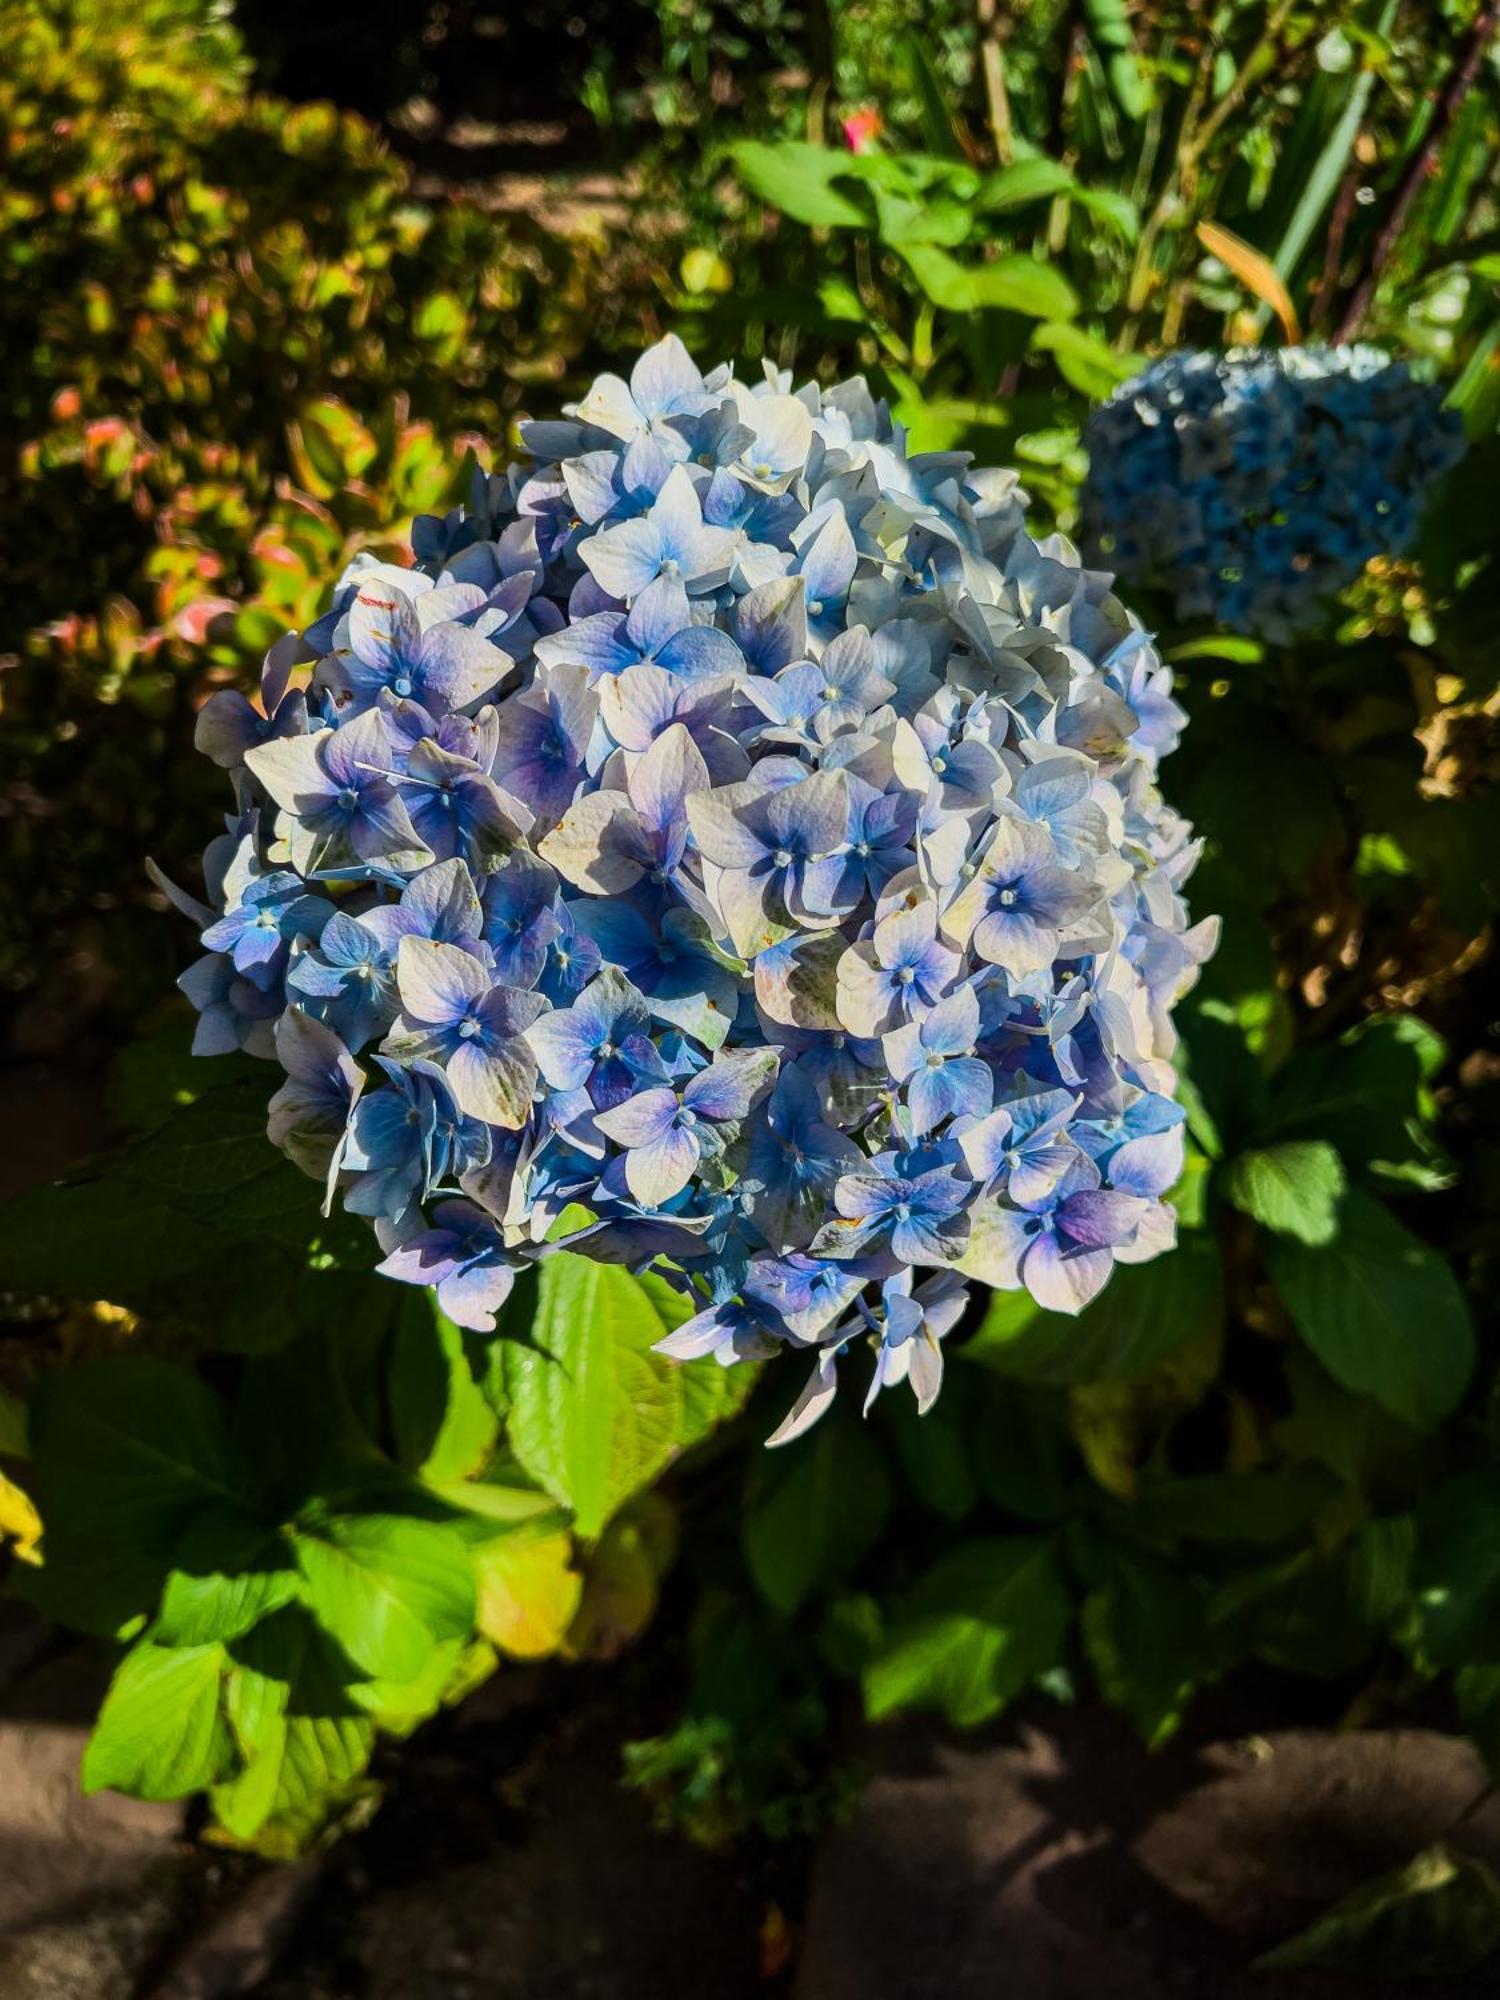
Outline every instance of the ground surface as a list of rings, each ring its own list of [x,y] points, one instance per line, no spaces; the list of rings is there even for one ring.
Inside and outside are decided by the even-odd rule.
[[[100,1662],[7,1609],[0,1618],[0,1993],[4,2000],[674,2000],[997,2000],[1096,2000],[1367,2000],[1371,1982],[1327,1975],[1255,1975],[1249,1962],[1348,1889],[1445,1834],[1484,1787],[1483,1770],[1466,1742],[1424,1727],[1343,1734],[1273,1723],[1285,1688],[1239,1690],[1202,1717],[1195,1733],[1149,1759],[1113,1716],[1043,1707],[965,1740],[919,1724],[880,1731],[851,1745],[872,1772],[853,1815],[812,1852],[750,1844],[712,1856],[654,1828],[646,1805],[617,1784],[617,1743],[652,1722],[650,1673],[515,1670],[389,1757],[384,1809],[322,1859],[274,1870],[195,1844],[178,1809],[77,1797],[76,1768]],[[1465,1980],[1381,1983],[1382,1995],[1495,2000],[1494,1970]],[[1460,1844],[1500,1866],[1500,1803],[1492,1799],[1463,1822]]]

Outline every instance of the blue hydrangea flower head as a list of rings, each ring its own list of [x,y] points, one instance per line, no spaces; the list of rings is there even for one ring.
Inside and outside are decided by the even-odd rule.
[[[268,1134],[334,1200],[372,1221],[386,1276],[431,1287],[455,1321],[490,1331],[522,1264],[555,1254],[554,1225],[566,1209],[589,1212],[568,1249],[667,1275],[692,1308],[662,1351],[727,1366],[801,1349],[811,1370],[774,1442],[802,1432],[857,1372],[860,1396],[905,1387],[927,1409],[972,1281],[1026,1289],[1048,1310],[1076,1313],[1124,1262],[1170,1249],[1182,1143],[1171,1011],[1214,945],[1214,922],[1190,923],[1182,891],[1197,851],[1156,781],[1185,720],[1148,634],[1064,539],[1031,540],[1016,479],[953,452],[918,454],[860,380],[832,388],[704,370],[671,338],[555,418],[522,426],[532,461],[477,478],[468,506],[417,524],[410,569],[361,557],[333,584],[326,613],[272,650],[258,701],[221,694],[203,711],[199,746],[231,776],[237,811],[207,852],[205,903],[162,885],[197,926],[206,952],[184,977],[204,1052],[243,1047],[279,1062]]]
[[[1189,351],[1161,358],[1121,389],[1091,417],[1085,436],[1091,467],[1082,498],[1085,548],[1130,581],[1155,584],[1169,592],[1182,619],[1203,618],[1280,643],[1327,623],[1337,594],[1354,582],[1372,557],[1402,554],[1416,537],[1425,489],[1463,455],[1463,431],[1457,412],[1443,408],[1440,393],[1376,348],[1361,345],[1339,348],[1241,349],[1222,355]]]

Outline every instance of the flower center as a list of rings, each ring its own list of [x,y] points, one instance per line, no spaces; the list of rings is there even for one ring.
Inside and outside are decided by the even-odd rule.
[[[696,1113],[690,1107],[684,1106],[679,1109],[678,1124],[684,1128],[692,1128],[698,1122]]]
[[[597,1046],[595,1053],[597,1059],[603,1061],[611,1060],[617,1053],[616,1047],[611,1040],[605,1039]]]
[[[465,1040],[470,1040],[481,1033],[481,1024],[472,1016],[467,1016],[458,1025],[458,1035]]]
[[[773,859],[776,866],[781,869],[789,868],[793,863],[794,857],[792,852],[784,846],[774,851]]]
[[[402,675],[393,682],[393,690],[398,697],[405,698],[410,697],[413,691],[413,683],[409,677]]]
[[[1007,909],[1014,907],[1019,900],[1017,888],[1007,886],[1000,891],[997,899],[1000,907]]]
[[[908,986],[913,983],[916,977],[915,969],[909,965],[903,965],[897,969],[895,977],[898,983],[904,986]]]
[[[819,599],[810,599],[807,608],[809,614],[816,618],[824,612],[824,602]]]
[[[346,811],[352,811],[359,805],[359,794],[355,787],[347,785],[337,794],[337,804]]]

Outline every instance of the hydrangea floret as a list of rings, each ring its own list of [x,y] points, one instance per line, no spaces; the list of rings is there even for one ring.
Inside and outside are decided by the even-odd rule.
[[[1425,489],[1463,455],[1463,429],[1457,413],[1442,406],[1441,393],[1375,347],[1359,346],[1175,353],[1153,363],[1094,413],[1085,431],[1091,466],[1083,497],[1083,545],[1130,582],[1158,584],[1172,595],[1180,619],[1203,618],[1281,644],[1327,623],[1336,595],[1354,583],[1371,558],[1405,553],[1417,534]]]
[[[206,953],[184,976],[205,1054],[240,1047],[280,1063],[269,1137],[350,1210],[372,1219],[387,1276],[427,1286],[461,1326],[490,1330],[520,1268],[561,1248],[669,1277],[691,1310],[662,1351],[732,1363],[802,1349],[811,1372],[776,1439],[797,1434],[826,1408],[852,1355],[874,1353],[867,1396],[904,1380],[926,1410],[971,1277],[1076,1314],[1111,1276],[1170,1247],[1184,1138],[1174,1090],[1172,1009],[1214,944],[1215,921],[1190,924],[1182,893],[1198,849],[1155,783],[1183,719],[1148,636],[1064,540],[1028,537],[1017,479],[956,452],[908,453],[901,429],[859,378],[830,389],[702,371],[671,337],[557,419],[523,427],[531,462],[474,480],[466,506],[416,523],[412,568],[356,558],[315,625],[272,648],[257,705],[224,691],[200,712],[199,746],[232,774],[236,809],[206,855],[207,904],[170,892],[200,926]]]

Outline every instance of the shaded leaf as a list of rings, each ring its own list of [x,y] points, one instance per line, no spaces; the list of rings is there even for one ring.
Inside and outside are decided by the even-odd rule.
[[[1070,1593],[1053,1543],[1032,1536],[970,1541],[950,1550],[897,1608],[886,1645],[862,1677],[867,1713],[875,1720],[909,1707],[934,1708],[958,1727],[973,1727],[996,1715],[1038,1675],[1059,1664],[1071,1609]]]
[[[1474,1338],[1465,1299],[1447,1263],[1371,1197],[1352,1189],[1344,1198],[1339,1235],[1334,1242],[1316,1247],[1285,1236],[1273,1238],[1268,1249],[1272,1276],[1299,1333],[1330,1373],[1350,1388],[1374,1398],[1399,1418],[1427,1429],[1456,1405],[1468,1382],[1475,1359]]]

